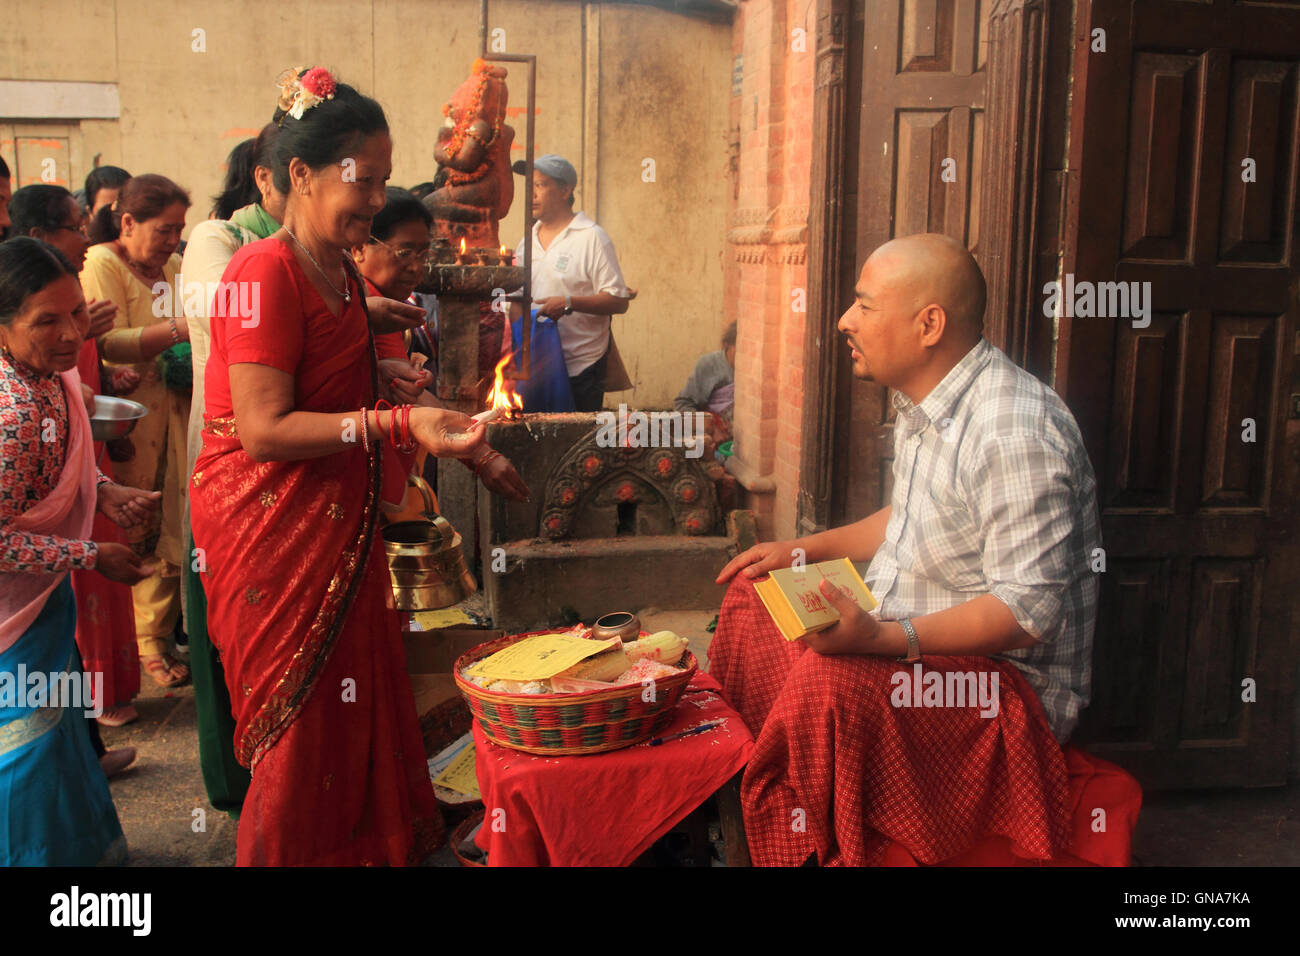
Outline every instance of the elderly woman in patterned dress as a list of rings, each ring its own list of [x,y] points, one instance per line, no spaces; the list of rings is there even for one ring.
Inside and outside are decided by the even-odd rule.
[[[95,468],[89,419],[76,366],[90,319],[74,267],[53,246],[25,236],[0,244],[0,865],[83,865],[121,860],[126,846],[104,777],[79,714],[70,711],[90,707],[90,700],[65,700],[81,682],[81,664],[74,640],[76,611],[69,570],[91,568],[110,580],[133,584],[151,572],[126,544],[90,540],[95,511],[102,511],[123,527],[138,525],[157,511],[159,495],[113,484]],[[51,675],[46,692],[34,695],[31,675]]]

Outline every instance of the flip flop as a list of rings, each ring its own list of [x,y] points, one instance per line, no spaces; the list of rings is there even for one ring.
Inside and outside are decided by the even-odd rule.
[[[107,777],[111,778],[126,769],[136,758],[136,749],[131,747],[107,750],[99,759],[100,766]]]
[[[146,671],[159,687],[170,688],[184,684],[189,680],[190,674],[188,667],[172,659],[167,655],[161,655],[145,662]]]
[[[133,706],[129,705],[107,708],[97,719],[100,725],[108,727],[121,727],[139,719],[139,715]]]

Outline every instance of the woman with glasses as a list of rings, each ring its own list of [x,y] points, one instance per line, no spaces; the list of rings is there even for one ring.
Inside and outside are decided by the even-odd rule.
[[[415,303],[414,290],[424,277],[429,259],[432,219],[430,212],[410,191],[396,187],[387,187],[384,208],[374,217],[368,242],[352,248],[352,256],[371,293],[399,301]],[[408,357],[418,353],[428,360],[436,357],[436,346],[426,324],[409,331],[409,346],[401,333],[375,336],[381,377],[403,400],[436,407],[440,404],[428,389],[433,385],[433,366],[429,365],[417,370]],[[472,459],[462,459],[463,463],[479,476],[489,491],[516,500],[525,500],[530,492],[508,459],[487,447]],[[427,458],[419,467],[426,478],[436,489],[436,462]]]
[[[87,296],[111,300],[117,307],[114,328],[97,337],[103,361],[136,370],[141,380],[132,397],[149,409],[128,437],[134,452],[130,460],[117,462],[116,473],[124,482],[164,493],[161,515],[129,535],[134,549],[143,556],[151,557],[154,573],[132,589],[140,663],[158,686],[173,687],[189,680],[189,668],[170,656],[171,640],[181,618],[179,567],[190,560],[184,552],[181,532],[187,430],[190,400],[187,384],[174,380],[170,385],[164,375],[184,364],[158,360],[165,353],[180,359],[176,345],[189,342],[187,318],[176,309],[175,281],[182,261],[177,252],[190,201],[187,193],[165,176],[149,174],[132,177],[122,186],[115,202],[101,207],[92,224],[92,233],[107,240],[88,249],[81,279]]]

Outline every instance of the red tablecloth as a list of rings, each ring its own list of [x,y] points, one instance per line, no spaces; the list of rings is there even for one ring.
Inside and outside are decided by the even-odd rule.
[[[521,753],[489,742],[475,719],[476,771],[487,815],[476,839],[492,866],[627,866],[745,766],[754,747],[752,736],[739,715],[721,697],[718,683],[700,672],[685,689],[671,724],[661,735],[666,736],[709,722],[724,721],[717,728],[652,747],[645,744],[601,754],[549,757]]]

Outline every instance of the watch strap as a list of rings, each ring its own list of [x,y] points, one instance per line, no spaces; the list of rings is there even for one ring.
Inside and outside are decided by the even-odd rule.
[[[918,661],[921,656],[918,637],[910,619],[905,618],[898,621],[905,634],[907,642],[907,655],[896,658],[898,662],[911,663]]]

